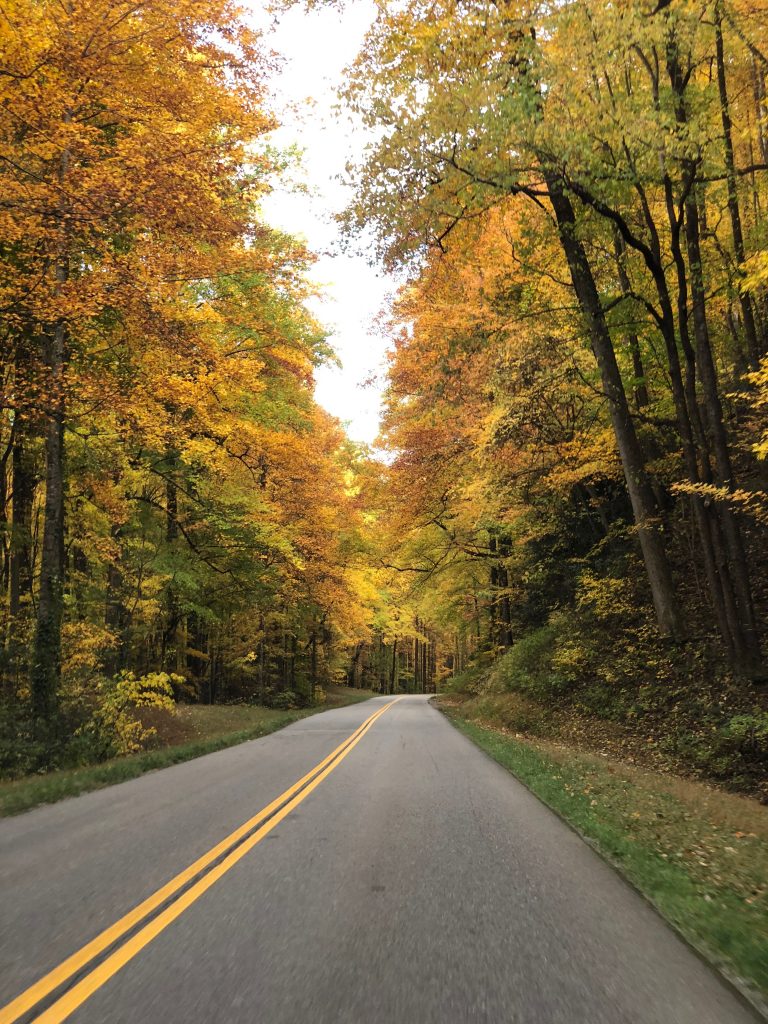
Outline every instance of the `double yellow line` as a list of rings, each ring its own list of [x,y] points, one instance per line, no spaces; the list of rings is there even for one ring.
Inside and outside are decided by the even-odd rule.
[[[397,698],[377,710],[341,744],[317,765],[268,805],[133,909],[0,1010],[0,1024],[12,1024],[40,1003],[93,962],[98,960],[83,976],[32,1019],[38,1024],[58,1024],[63,1021],[211,887],[283,820],[336,768],[384,713],[401,698]],[[121,938],[126,940],[107,953]],[[149,921],[137,928],[147,917],[154,914]]]

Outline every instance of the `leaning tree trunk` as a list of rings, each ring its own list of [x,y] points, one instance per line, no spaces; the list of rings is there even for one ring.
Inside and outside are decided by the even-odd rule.
[[[576,236],[576,218],[570,199],[566,196],[553,173],[545,171],[545,178],[562,245],[568,264],[575,291],[588,325],[593,350],[600,372],[635,520],[638,536],[652,595],[659,630],[663,636],[680,636],[684,630],[661,532],[661,515],[646,470],[644,457],[634,426],[612,341],[592,271],[582,244]]]

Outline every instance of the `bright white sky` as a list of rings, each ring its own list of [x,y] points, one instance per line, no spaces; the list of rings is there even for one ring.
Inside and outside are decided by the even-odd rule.
[[[303,151],[303,179],[310,187],[310,195],[278,189],[264,202],[265,219],[272,225],[304,239],[319,258],[310,275],[324,296],[312,303],[312,311],[332,333],[331,340],[343,368],[327,367],[317,371],[316,398],[326,409],[345,423],[350,438],[370,444],[375,440],[379,425],[380,385],[363,386],[373,375],[380,379],[387,341],[374,332],[373,320],[395,285],[360,257],[340,252],[340,236],[332,215],[345,207],[350,195],[340,179],[346,162],[360,148],[360,129],[354,130],[346,113],[337,111],[337,92],[344,68],[355,58],[375,11],[370,0],[347,2],[343,14],[327,8],[310,14],[297,7],[281,16],[276,26],[265,32],[265,43],[284,58],[282,70],[273,82],[275,111],[282,125],[272,139],[277,147],[299,146]],[[251,0],[257,25],[270,25],[257,0]]]

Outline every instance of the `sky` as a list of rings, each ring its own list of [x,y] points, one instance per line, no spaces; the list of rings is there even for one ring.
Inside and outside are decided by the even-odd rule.
[[[310,303],[313,314],[331,331],[331,341],[343,366],[321,368],[316,373],[316,398],[321,405],[345,423],[350,438],[372,445],[378,432],[381,390],[381,374],[387,341],[373,331],[373,322],[395,284],[359,255],[341,253],[339,230],[332,217],[347,204],[351,194],[340,180],[346,161],[360,149],[360,132],[338,108],[337,92],[344,68],[355,58],[375,11],[369,0],[356,0],[345,5],[344,14],[328,8],[308,13],[296,6],[280,17],[276,26],[266,29],[264,42],[284,60],[280,71],[273,80],[274,108],[281,125],[270,140],[279,147],[299,146],[303,151],[301,178],[310,186],[309,195],[279,187],[264,201],[264,217],[271,225],[303,238],[318,257],[310,275],[323,297]],[[253,0],[254,22],[263,27],[271,24]],[[378,384],[364,384],[372,378],[378,378]]]

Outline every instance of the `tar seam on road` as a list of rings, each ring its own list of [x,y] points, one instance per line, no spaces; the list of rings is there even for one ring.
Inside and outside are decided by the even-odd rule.
[[[43,1024],[59,1024],[211,887],[301,803],[337,766],[358,743],[381,715],[401,698],[396,698],[377,710],[333,751],[300,779],[259,812],[158,890],[0,1010],[0,1024],[12,1024],[21,1020]]]

